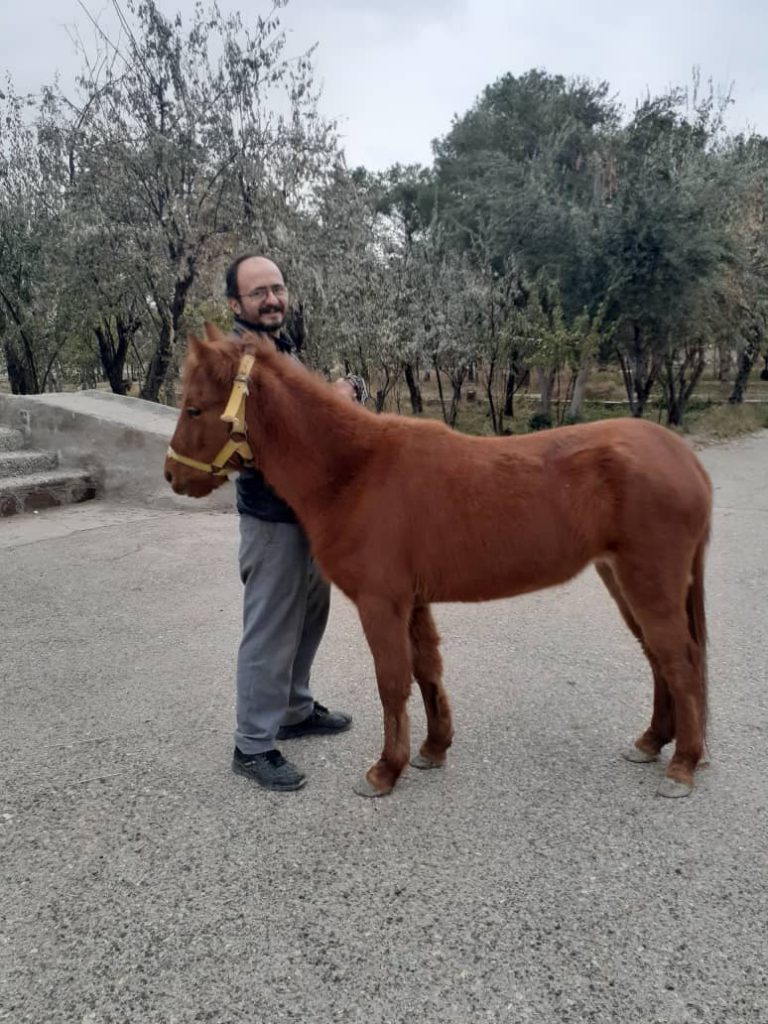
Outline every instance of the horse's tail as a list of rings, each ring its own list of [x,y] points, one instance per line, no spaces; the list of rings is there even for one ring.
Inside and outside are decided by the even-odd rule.
[[[706,734],[708,710],[707,632],[704,578],[705,558],[709,537],[709,525],[695,551],[686,603],[689,632],[692,640],[698,649],[698,662],[700,671],[701,703],[701,711],[703,718],[703,730]]]

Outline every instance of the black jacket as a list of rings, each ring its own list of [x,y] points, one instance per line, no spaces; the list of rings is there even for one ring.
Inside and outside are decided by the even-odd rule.
[[[288,523],[297,523],[297,517],[291,508],[274,490],[265,479],[262,473],[255,469],[245,469],[239,473],[236,483],[237,509],[241,515],[250,515],[267,522]],[[281,333],[275,340],[276,348],[287,355],[298,359],[296,346],[287,335]],[[247,323],[236,319],[234,329],[235,333],[242,335],[251,329]]]

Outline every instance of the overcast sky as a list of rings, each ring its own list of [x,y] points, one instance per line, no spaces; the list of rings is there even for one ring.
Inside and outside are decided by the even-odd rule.
[[[432,139],[447,132],[454,114],[464,112],[485,86],[507,71],[517,75],[536,66],[551,72],[607,80],[629,110],[647,91],[658,92],[673,84],[689,85],[694,64],[723,90],[733,87],[734,104],[728,121],[735,131],[750,127],[768,135],[768,0],[505,0],[291,0],[281,17],[294,53],[318,42],[315,67],[324,87],[322,110],[338,120],[349,162],[379,169],[395,162],[430,162]],[[0,76],[10,71],[18,91],[34,91],[58,70],[66,84],[78,68],[64,25],[88,22],[76,0],[0,0]],[[240,9],[246,18],[269,9],[258,0],[220,0],[222,10]],[[166,13],[191,11],[195,0],[160,0]],[[109,21],[110,0],[84,0],[89,10]]]

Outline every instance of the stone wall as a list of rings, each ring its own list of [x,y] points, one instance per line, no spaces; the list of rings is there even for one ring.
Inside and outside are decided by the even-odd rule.
[[[160,508],[176,507],[191,510],[234,510],[235,498],[233,484],[227,484],[205,499],[196,500],[174,495],[163,476],[165,454],[178,416],[177,410],[139,399],[94,390],[29,396],[0,395],[0,424],[22,430],[29,448],[58,452],[61,467],[85,469],[93,476],[100,497],[149,505]]]

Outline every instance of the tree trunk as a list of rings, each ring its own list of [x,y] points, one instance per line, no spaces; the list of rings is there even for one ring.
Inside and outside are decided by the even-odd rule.
[[[31,376],[26,362],[19,354],[13,343],[7,339],[3,342],[3,347],[11,391],[15,395],[24,395],[37,393],[34,380]]]
[[[384,386],[376,390],[375,399],[375,407],[377,413],[381,413],[384,409],[386,399],[388,395],[397,382],[399,374],[396,370],[392,373],[388,364],[385,363],[381,365],[384,375]]]
[[[510,418],[514,418],[514,397],[517,385],[516,378],[516,370],[513,362],[508,369],[505,386],[505,395],[503,407],[503,416]]]
[[[514,418],[514,396],[519,389],[526,386],[530,380],[530,370],[520,358],[519,350],[514,349],[511,354],[510,361],[508,365],[505,386],[505,395],[503,407],[503,415],[510,418]]]
[[[553,369],[536,366],[536,375],[537,385],[539,392],[539,400],[537,408],[537,413],[551,419],[551,408],[552,396],[555,373]]]
[[[641,329],[638,325],[633,325],[633,336],[628,352],[616,345],[616,351],[622,373],[631,413],[633,417],[642,418],[649,398],[659,373],[660,365],[658,357],[644,345]]]
[[[489,414],[491,418],[492,427],[494,434],[501,434],[503,414],[501,416],[497,411],[494,396],[494,386],[496,374],[496,361],[495,356],[490,359],[486,370],[485,379],[485,391],[489,409]]]
[[[140,391],[140,398],[158,403],[160,389],[165,379],[172,358],[175,341],[175,334],[172,323],[164,318],[155,350],[151,358],[143,385]]]
[[[412,411],[414,415],[423,414],[423,402],[421,393],[412,364],[408,362],[403,362],[403,368],[406,382],[408,387]]]
[[[0,298],[3,302],[5,309],[2,314],[3,323],[7,320],[5,312],[16,325],[23,353],[20,353],[13,342],[7,340],[4,344],[9,376],[13,388],[14,377],[20,390],[12,392],[18,394],[37,394],[41,391],[32,342],[24,327],[21,314],[15,303],[8,297],[4,291],[0,290]]]
[[[645,384],[646,379],[645,368],[645,362],[639,344],[632,353],[632,385],[634,405],[632,412],[634,417],[639,418],[643,417],[649,391]]]
[[[164,315],[156,348],[152,356],[140,394],[141,399],[158,402],[160,390],[165,381],[173,357],[178,330],[185,308],[187,294],[195,278],[195,256],[187,257],[187,270],[185,276],[176,279],[173,298],[170,309],[170,315]]]
[[[666,396],[667,425],[672,426],[682,427],[685,405],[683,386],[677,386],[681,383],[675,380],[675,375],[673,363],[673,356],[670,354],[665,361],[665,376],[664,385]]]
[[[434,365],[438,391],[444,422],[448,423],[448,411],[446,406],[442,382],[442,378],[439,367],[435,358]]]
[[[585,394],[591,368],[591,361],[587,360],[579,369],[574,383],[569,409],[569,418],[571,422],[578,422],[582,417]]]
[[[705,367],[705,353],[703,344],[687,346],[682,357],[673,351],[665,355],[663,381],[666,399],[667,425],[682,427],[686,408]]]
[[[739,353],[737,363],[737,371],[732,392],[728,400],[729,404],[741,404],[743,403],[748,381],[750,375],[757,356],[757,348],[750,343]]]
[[[730,347],[726,345],[720,345],[717,349],[717,377],[718,381],[723,382],[728,379],[731,369],[733,359]]]
[[[115,342],[111,323],[106,319],[93,329],[97,338],[101,363],[106,377],[114,394],[125,395],[126,391],[125,382],[125,362],[130,341],[138,325],[134,323],[128,324],[118,316],[116,320],[117,344]]]
[[[462,387],[466,376],[466,367],[462,367],[456,373],[451,376],[452,394],[447,422],[449,426],[455,427],[458,414],[458,408],[461,398]]]

